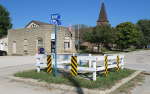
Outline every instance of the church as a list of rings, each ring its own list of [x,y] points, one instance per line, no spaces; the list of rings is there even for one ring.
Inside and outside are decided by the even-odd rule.
[[[108,20],[106,11],[104,2],[102,2],[100,11],[99,16],[97,22],[97,26],[104,25],[109,25],[109,21]]]
[[[110,25],[109,22],[107,15],[107,14],[104,2],[103,3],[102,1],[100,10],[97,21],[96,22],[96,26],[103,26]],[[92,51],[97,52],[98,49],[96,45],[95,47],[95,44],[92,44],[88,42],[85,42],[81,43],[81,46],[87,47],[88,49],[92,49]]]

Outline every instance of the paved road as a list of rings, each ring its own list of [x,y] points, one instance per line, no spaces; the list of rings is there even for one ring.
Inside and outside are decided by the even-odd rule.
[[[127,53],[125,55],[125,67],[128,68],[139,70],[146,71],[146,72],[150,72],[150,50],[145,50],[147,51],[142,51]]]
[[[125,67],[128,68],[139,70],[140,70],[150,73],[150,50],[146,50],[148,51],[141,51],[137,52],[127,53],[125,58],[126,58],[125,64],[126,63]],[[142,84],[135,87],[133,88],[135,89],[131,90],[131,94],[150,94],[150,75],[145,75],[145,79],[143,83]]]
[[[47,93],[45,92],[47,91],[43,89],[38,87],[26,85],[26,84],[14,82],[7,78],[8,75],[13,75],[11,74],[17,71],[21,71],[23,69],[28,69],[26,68],[31,66],[28,65],[24,65],[23,67],[21,66],[10,67],[9,65],[9,67],[1,68],[0,71],[0,94],[44,94],[48,94],[48,90]]]
[[[29,56],[8,56],[6,57],[0,57],[0,94],[78,94],[75,92],[69,92],[65,93],[67,92],[61,90],[57,90],[53,89],[53,90],[50,89],[37,86],[33,86],[26,84],[21,83],[13,81],[9,79],[8,80],[8,76],[12,76],[15,73],[19,71],[27,70],[35,68],[34,64],[35,64],[34,60],[35,61],[33,57]]]
[[[36,68],[34,67],[35,61],[34,63],[35,59],[34,60],[33,56],[7,56],[5,57],[0,57],[0,94],[75,94],[77,93],[67,92],[67,93],[63,91],[57,90],[51,90],[49,89],[36,86],[32,86],[25,84],[17,82],[14,82],[9,79],[7,79],[7,76],[9,76],[18,71],[22,71],[26,69]],[[128,68],[140,70],[144,70],[145,71],[150,72],[150,51],[142,51],[138,52],[126,53],[125,56],[126,60],[125,61],[125,67]],[[135,88],[132,92],[134,94],[150,94],[149,92],[150,88],[150,85],[147,83],[150,83],[150,77],[148,77],[144,84],[142,85],[144,86],[139,86]],[[138,90],[142,92],[139,93]],[[145,91],[147,92],[145,93],[144,90]],[[140,93],[143,92],[144,92],[144,93]],[[144,89],[145,87],[145,90]]]
[[[132,88],[134,89],[130,91],[132,92],[130,93],[135,94],[150,94],[150,75],[145,75],[145,78],[144,83],[141,84],[136,86],[137,87]]]
[[[27,64],[35,64],[34,60],[35,62],[35,60],[34,56],[0,56],[0,68],[2,68],[10,66],[22,65]]]

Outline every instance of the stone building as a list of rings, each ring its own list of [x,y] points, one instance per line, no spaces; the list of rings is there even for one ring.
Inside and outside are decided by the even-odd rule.
[[[42,22],[36,21],[32,21],[26,25],[25,28],[17,29],[13,29],[8,31],[8,55],[35,55],[37,53],[37,49],[40,48],[44,48],[47,53],[52,53],[54,51],[55,47],[55,42],[54,25]],[[69,32],[67,28],[66,27],[58,26],[57,29],[57,52],[60,53],[73,53],[77,51],[75,51],[74,38],[74,32]]]

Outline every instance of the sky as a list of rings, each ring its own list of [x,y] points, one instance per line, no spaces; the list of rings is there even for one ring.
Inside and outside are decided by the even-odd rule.
[[[10,13],[11,21],[12,19],[13,28],[22,28],[31,21],[34,20],[50,23],[50,15],[55,13],[59,13],[60,14],[62,18],[61,17],[62,24],[63,26],[67,26],[77,24],[84,24],[90,26],[95,26],[97,21],[100,9],[101,3],[103,1],[104,1],[106,8],[108,19],[111,25],[114,26],[115,26],[123,22],[129,21],[135,23],[139,20],[142,19],[150,19],[150,0],[0,0],[0,4],[4,6]]]

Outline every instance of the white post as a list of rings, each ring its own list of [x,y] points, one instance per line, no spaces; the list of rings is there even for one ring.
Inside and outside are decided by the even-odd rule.
[[[36,68],[37,72],[40,72],[40,63],[42,62],[42,58],[40,54],[36,54]]]
[[[124,69],[124,57],[125,56],[121,57],[121,69]]]
[[[91,55],[92,54],[89,54],[90,58],[89,59],[89,68],[93,67],[92,66]]]
[[[93,74],[93,80],[96,81],[96,61],[94,61],[93,64],[94,71]]]
[[[36,68],[38,73],[40,72],[40,66],[36,66],[38,67]]]

